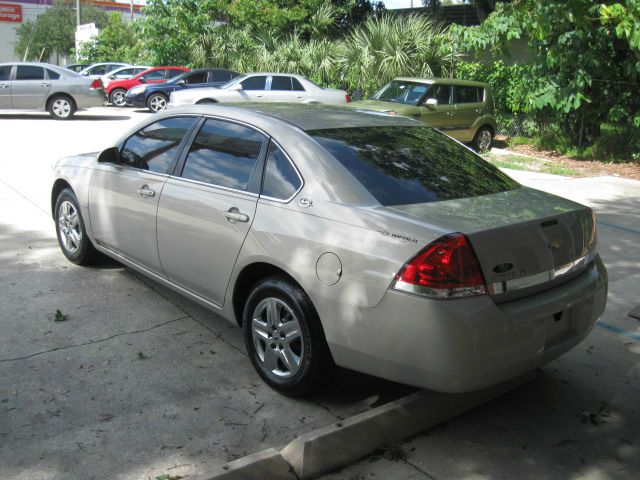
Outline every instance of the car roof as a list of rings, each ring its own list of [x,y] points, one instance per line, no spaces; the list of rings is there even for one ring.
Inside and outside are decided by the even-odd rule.
[[[326,129],[360,127],[389,126],[425,126],[425,124],[405,117],[388,115],[384,113],[329,105],[313,104],[277,103],[248,103],[239,104],[215,105],[205,105],[185,108],[190,110],[196,108],[198,113],[214,113],[213,110],[222,108],[229,109],[228,111],[239,110],[249,111],[286,122],[305,131]]]
[[[406,77],[397,77],[392,80],[402,81],[406,81],[427,84],[442,83],[450,85],[465,86],[487,87],[489,86],[487,83],[474,81],[457,79],[437,78],[428,78]]]

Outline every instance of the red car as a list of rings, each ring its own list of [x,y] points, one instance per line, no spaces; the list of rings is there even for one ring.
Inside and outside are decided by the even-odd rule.
[[[143,84],[154,84],[163,83],[189,70],[189,68],[172,66],[153,67],[128,79],[119,80],[110,82],[105,90],[109,100],[114,106],[126,106],[125,96],[127,91],[131,88]]]

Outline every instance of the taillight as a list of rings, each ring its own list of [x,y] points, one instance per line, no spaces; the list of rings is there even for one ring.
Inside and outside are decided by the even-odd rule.
[[[93,89],[97,89],[101,88],[101,83],[100,79],[95,79],[91,84],[90,88]]]
[[[351,98],[347,93],[345,96],[346,103],[350,103],[351,99]]]
[[[486,294],[485,283],[479,263],[467,237],[461,233],[452,233],[439,238],[430,244],[406,264],[397,275],[393,285],[394,289],[436,298],[462,297]]]

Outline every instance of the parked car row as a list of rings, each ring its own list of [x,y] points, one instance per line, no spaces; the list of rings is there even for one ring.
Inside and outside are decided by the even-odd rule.
[[[191,70],[178,66],[135,66],[114,62],[106,62],[87,66],[78,73],[45,64],[2,64],[0,78],[0,108],[36,108],[49,110],[55,118],[70,118],[77,109],[95,105],[101,92],[112,105],[146,108],[153,112],[186,105],[224,103],[265,102],[347,105],[352,108],[414,118],[433,126],[480,151],[488,149],[497,129],[493,108],[493,99],[488,85],[478,82],[444,79],[396,78],[384,86],[370,99],[351,103],[347,91],[320,87],[302,75],[275,73],[260,73],[240,74],[231,70],[215,68]],[[83,93],[91,99],[82,98],[77,86],[73,91],[64,90],[71,79],[88,91]],[[79,80],[86,76],[84,83]]]

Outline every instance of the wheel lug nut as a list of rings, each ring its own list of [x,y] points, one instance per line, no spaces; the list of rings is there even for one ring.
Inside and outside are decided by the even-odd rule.
[[[276,344],[274,343],[272,343],[271,346],[272,349],[275,349],[276,348]]]

